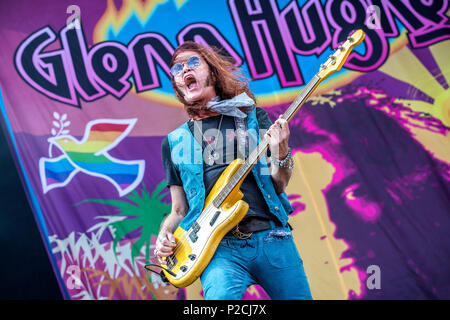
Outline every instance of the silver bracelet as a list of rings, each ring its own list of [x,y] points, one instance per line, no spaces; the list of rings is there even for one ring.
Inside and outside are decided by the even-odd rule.
[[[281,160],[275,159],[275,158],[271,156],[271,160],[273,164],[279,167],[289,169],[293,169],[294,165],[294,161],[291,154],[291,150],[292,149],[288,148],[288,154],[285,159]]]

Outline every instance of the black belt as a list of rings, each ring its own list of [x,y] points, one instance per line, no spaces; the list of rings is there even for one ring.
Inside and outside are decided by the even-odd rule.
[[[277,226],[282,226],[280,222],[276,220],[272,220],[264,218],[258,217],[246,217],[235,227],[228,233],[232,235],[239,239],[246,239],[250,237],[252,233],[267,230],[272,228],[271,221]]]

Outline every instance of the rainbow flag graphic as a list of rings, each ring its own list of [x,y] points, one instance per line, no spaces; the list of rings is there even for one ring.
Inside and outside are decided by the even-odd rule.
[[[120,196],[123,196],[131,191],[139,184],[143,177],[145,165],[145,160],[126,161],[117,159],[108,154],[108,151],[113,149],[127,136],[134,126],[138,119],[98,119],[89,122],[86,127],[84,135],[80,141],[70,135],[62,135],[49,138],[48,142],[58,148],[63,154],[53,158],[40,158],[39,163],[41,181],[44,193],[46,193],[52,189],[66,186],[78,172],[82,172],[92,176],[102,178],[108,181],[115,186]]]

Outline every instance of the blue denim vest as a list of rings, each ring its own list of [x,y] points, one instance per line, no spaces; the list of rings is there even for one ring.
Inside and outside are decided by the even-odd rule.
[[[180,222],[180,227],[187,231],[202,212],[206,196],[205,193],[205,187],[203,179],[203,151],[201,146],[194,137],[189,128],[187,122],[168,134],[168,140],[171,152],[172,161],[180,173],[180,176],[189,206],[188,212],[185,218]],[[267,164],[266,155],[263,155],[255,165],[252,170],[254,176],[257,184],[262,193],[271,213],[276,216],[283,226],[287,226],[288,216],[293,210],[285,192],[277,194],[273,185]],[[247,113],[247,124],[250,134],[258,145],[259,143],[259,132],[259,128],[256,116],[256,108],[254,105],[249,113]]]

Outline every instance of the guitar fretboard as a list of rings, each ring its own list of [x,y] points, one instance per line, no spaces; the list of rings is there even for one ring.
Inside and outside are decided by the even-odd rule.
[[[233,175],[227,183],[217,195],[213,201],[213,205],[217,208],[223,203],[228,196],[241,180],[245,178],[259,159],[265,154],[269,146],[269,144],[267,140],[263,138],[261,143],[256,147],[238,170]],[[290,121],[295,114],[309,97],[311,95],[322,79],[316,74],[291,104],[282,116],[281,118]]]

